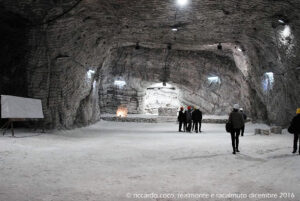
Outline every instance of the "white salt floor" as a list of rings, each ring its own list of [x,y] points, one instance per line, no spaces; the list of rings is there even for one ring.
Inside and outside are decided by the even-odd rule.
[[[245,136],[240,138],[240,154],[232,155],[230,135],[224,132],[224,125],[212,124],[203,124],[204,133],[198,134],[177,133],[177,123],[164,123],[158,124],[107,122],[103,121],[85,128],[67,131],[57,131],[50,133],[36,136],[29,132],[17,131],[16,138],[5,136],[0,138],[0,201],[109,201],[144,200],[268,200],[300,200],[300,156],[291,154],[292,146],[292,135],[286,134],[281,135],[261,136],[253,135],[253,129],[259,125],[248,124]],[[253,198],[235,199],[241,192],[245,196],[275,196],[286,195],[295,198],[272,198],[268,199],[260,198]],[[215,198],[205,198],[208,196],[215,196]]]

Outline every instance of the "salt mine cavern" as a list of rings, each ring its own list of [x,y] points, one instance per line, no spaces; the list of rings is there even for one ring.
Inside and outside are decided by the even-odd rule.
[[[300,0],[92,0],[0,0],[0,42],[2,49],[0,55],[1,134],[0,139],[0,201],[115,201],[138,200],[169,201],[182,200],[204,200],[299,201],[300,161]]]

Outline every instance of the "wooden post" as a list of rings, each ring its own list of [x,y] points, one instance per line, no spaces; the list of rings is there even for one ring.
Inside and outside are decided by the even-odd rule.
[[[9,121],[10,123],[9,119],[1,128],[2,129],[3,128],[4,129],[3,132],[3,137],[5,134],[6,130],[9,125]]]
[[[14,137],[14,130],[13,121],[11,121],[11,127],[12,137]]]

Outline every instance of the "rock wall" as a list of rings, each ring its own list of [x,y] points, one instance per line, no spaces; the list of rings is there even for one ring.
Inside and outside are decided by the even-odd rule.
[[[145,89],[153,83],[165,81],[172,84],[180,91],[179,101],[184,105],[197,105],[207,114],[228,114],[232,104],[238,102],[254,120],[281,125],[287,125],[299,106],[300,98],[299,72],[300,58],[299,42],[300,32],[300,5],[298,0],[269,2],[264,0],[246,1],[234,1],[225,0],[217,4],[212,1],[192,1],[186,8],[177,8],[173,1],[161,1],[151,0],[132,1],[76,0],[56,1],[30,0],[10,1],[0,0],[1,44],[3,48],[0,59],[0,94],[18,95],[42,99],[45,121],[49,127],[60,128],[68,128],[90,124],[100,119],[100,111],[112,113],[118,104],[126,104],[132,113],[140,113],[144,111],[144,103]],[[262,80],[265,72],[274,72],[274,84],[272,89],[265,91],[262,86]],[[128,83],[122,90],[112,84],[119,75]],[[207,76],[219,75],[222,84],[210,84],[207,80]],[[216,46],[220,41],[224,48],[218,51]],[[178,32],[172,32],[171,27],[178,27]],[[239,47],[243,54],[237,54]],[[140,48],[134,48],[138,42]],[[167,50],[168,45],[172,50]]]
[[[21,16],[17,14],[7,11],[2,7],[0,5],[0,45],[1,49],[0,54],[0,95],[11,95],[18,96],[27,97],[27,84],[26,67],[28,64],[26,58],[29,52],[28,49],[28,41],[27,41],[29,29],[28,30],[27,25],[28,21]],[[0,124],[3,125],[4,124],[4,120],[0,118]],[[1,107],[0,109],[0,115],[1,113]]]
[[[143,98],[146,94],[146,89],[154,83],[162,82],[167,71],[166,81],[179,89],[179,100],[182,105],[187,105],[198,106],[203,111],[208,114],[228,114],[231,110],[233,104],[238,103],[248,111],[250,111],[250,99],[248,83],[243,79],[243,75],[235,65],[234,61],[229,56],[221,56],[209,51],[188,51],[157,49],[141,48],[137,49],[133,46],[114,49],[102,68],[100,74],[101,78],[100,99],[101,111],[110,112],[114,113],[120,104],[127,105],[131,103],[131,99],[137,100],[139,107],[129,107],[129,113],[143,113]],[[127,84],[122,88],[113,88],[115,79],[123,79]],[[211,83],[207,78],[211,76],[219,76],[221,83]]]

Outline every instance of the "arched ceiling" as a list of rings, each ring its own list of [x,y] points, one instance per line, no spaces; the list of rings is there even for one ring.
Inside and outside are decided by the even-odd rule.
[[[300,25],[300,0],[257,0],[253,1],[245,0],[190,0],[186,6],[180,6],[176,4],[176,0],[112,0],[108,1],[104,0],[54,0],[50,1],[40,0],[2,1],[2,3],[6,9],[19,13],[30,21],[32,25],[48,24],[61,19],[62,16],[84,21],[84,23],[88,23],[93,27],[92,31],[96,32],[104,26],[113,27],[115,37],[125,41],[138,41],[162,43],[183,44],[214,44],[219,42],[226,43],[241,43],[246,39],[261,35],[267,38],[272,34],[272,29],[280,24],[279,19],[283,19],[296,27]],[[178,28],[177,32],[171,31],[172,27]]]

